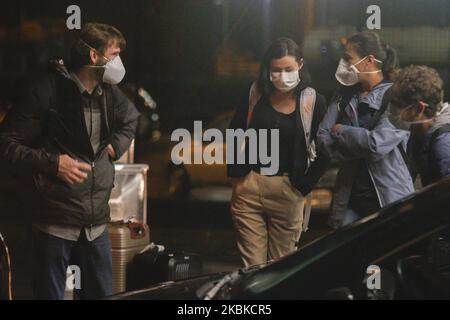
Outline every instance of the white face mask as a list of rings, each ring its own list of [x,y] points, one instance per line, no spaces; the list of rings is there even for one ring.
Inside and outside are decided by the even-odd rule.
[[[115,85],[121,82],[126,72],[122,62],[120,56],[117,56],[111,60],[106,59],[109,61],[103,66],[105,69],[103,75],[103,82],[113,85]]]
[[[280,72],[271,72],[270,75],[270,79],[276,89],[282,92],[288,92],[294,89],[300,83],[299,70],[295,70],[295,71],[288,72],[284,71]]]
[[[434,118],[418,120],[408,121],[403,119],[405,112],[410,109],[416,106],[415,104],[410,105],[402,109],[400,109],[394,105],[391,104],[390,107],[388,117],[389,121],[398,129],[403,130],[410,130],[412,124],[413,125],[414,125],[426,123],[434,121]]]
[[[381,70],[362,72],[355,67],[369,56],[366,56],[353,65],[349,63],[343,59],[340,60],[337,70],[335,74],[336,79],[344,86],[351,86],[357,84],[359,81],[358,73],[364,74],[368,74],[381,72]],[[377,63],[382,63],[380,60],[374,59]]]
[[[80,39],[81,42],[89,48],[96,51],[100,53],[100,55],[108,62],[102,66],[90,65],[86,67],[98,68],[104,68],[104,72],[102,78],[103,82],[113,85],[120,83],[124,77],[126,71],[121,60],[120,56],[118,55],[111,60],[102,55],[99,51]]]

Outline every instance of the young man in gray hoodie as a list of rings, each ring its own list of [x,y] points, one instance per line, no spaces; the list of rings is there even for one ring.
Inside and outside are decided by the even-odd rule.
[[[400,129],[412,131],[410,144],[414,162],[420,175],[423,186],[430,184],[450,175],[450,108],[448,103],[443,101],[444,93],[442,80],[436,70],[425,66],[416,66],[412,65],[398,71],[394,77],[395,81],[393,86],[389,118],[392,124]]]

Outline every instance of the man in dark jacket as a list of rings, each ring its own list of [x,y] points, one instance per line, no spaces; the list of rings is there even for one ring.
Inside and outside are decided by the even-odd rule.
[[[420,175],[422,184],[427,185],[450,175],[450,109],[449,104],[443,102],[444,93],[442,80],[436,70],[425,66],[409,66],[397,72],[392,90],[392,98],[390,110],[390,121],[400,129],[410,130],[412,134],[410,144],[414,162]]]
[[[134,135],[139,114],[133,105],[116,86],[123,78],[125,71],[119,55],[125,46],[125,40],[120,31],[108,24],[88,23],[81,31],[71,49],[68,70],[60,61],[53,72],[31,87],[23,102],[9,114],[0,136],[0,158],[12,169],[25,179],[30,178],[30,184],[24,183],[24,188],[30,187],[28,202],[32,204],[31,213],[33,224],[33,292],[37,299],[63,299],[64,295],[67,268],[75,272],[75,288],[80,299],[95,299],[112,294],[112,270],[111,255],[107,224],[110,220],[108,203],[114,180],[114,169],[113,160],[118,159],[128,148]]]

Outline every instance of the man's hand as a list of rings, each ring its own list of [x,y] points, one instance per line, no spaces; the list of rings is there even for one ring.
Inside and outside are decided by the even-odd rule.
[[[112,160],[116,160],[116,154],[112,145],[110,143],[107,147],[107,149],[108,153]]]
[[[79,162],[76,160],[65,154],[59,156],[59,161],[58,172],[57,177],[62,180],[70,184],[79,183],[83,182],[87,177],[87,171],[91,171],[91,166],[85,163]]]

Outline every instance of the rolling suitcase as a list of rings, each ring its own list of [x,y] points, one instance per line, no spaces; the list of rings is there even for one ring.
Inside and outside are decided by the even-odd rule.
[[[201,275],[203,270],[203,264],[200,256],[196,254],[174,253],[168,252],[161,246],[157,246],[152,243],[132,259],[128,267],[127,284],[127,291],[141,289],[161,282],[181,280]]]
[[[125,292],[126,287],[126,271],[127,265],[132,258],[149,244],[149,229],[147,225],[147,177],[148,165],[136,164],[115,164],[115,178],[114,185],[109,202],[110,208],[111,222],[109,227],[112,255],[113,287],[113,293]]]
[[[112,222],[109,226],[109,235],[111,243],[112,259],[113,287],[113,293],[124,292],[126,288],[126,271],[128,263],[132,260],[134,256],[144,249],[149,244],[149,229],[146,224],[133,222]]]

